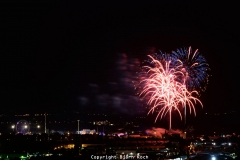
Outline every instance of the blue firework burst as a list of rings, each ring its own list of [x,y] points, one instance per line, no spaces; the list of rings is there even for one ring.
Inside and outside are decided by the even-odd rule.
[[[206,60],[204,56],[197,50],[193,52],[192,51],[191,47],[187,47],[189,48],[182,48],[175,50],[177,51],[172,51],[172,53],[171,55],[175,61],[175,67],[180,71],[184,73],[184,76],[178,77],[179,79],[177,80],[181,81],[187,85],[188,90],[198,90],[205,91],[209,76],[208,71],[210,70],[209,65]]]

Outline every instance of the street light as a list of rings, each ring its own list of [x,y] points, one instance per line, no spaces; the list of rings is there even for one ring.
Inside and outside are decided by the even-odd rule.
[[[15,125],[12,125],[11,127],[14,133]]]
[[[37,125],[37,128],[40,128],[40,125]]]
[[[79,133],[79,121],[81,120],[77,120],[78,122],[78,135]]]

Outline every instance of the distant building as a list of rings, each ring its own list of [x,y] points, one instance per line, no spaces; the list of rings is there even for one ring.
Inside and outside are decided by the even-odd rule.
[[[140,138],[142,136],[138,134],[131,134],[129,135],[128,136],[128,137],[133,138]]]
[[[81,135],[90,134],[95,134],[96,132],[96,130],[84,129],[80,131],[79,131]],[[77,132],[78,132],[78,131],[77,130]]]

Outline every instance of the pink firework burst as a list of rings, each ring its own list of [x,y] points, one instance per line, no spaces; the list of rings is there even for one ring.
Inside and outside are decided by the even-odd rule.
[[[196,115],[195,105],[198,103],[203,106],[200,100],[194,96],[198,96],[198,92],[194,90],[195,91],[188,91],[185,82],[181,83],[175,80],[179,77],[184,74],[182,72],[170,67],[171,61],[159,61],[151,56],[149,56],[154,67],[144,66],[147,71],[148,77],[139,83],[143,86],[140,95],[144,98],[148,98],[147,104],[151,106],[151,107],[148,113],[158,112],[155,121],[156,122],[158,118],[162,119],[169,112],[169,129],[171,129],[171,115],[173,111],[177,111],[182,119],[182,116],[180,110],[187,105],[191,113],[193,109],[194,115]]]

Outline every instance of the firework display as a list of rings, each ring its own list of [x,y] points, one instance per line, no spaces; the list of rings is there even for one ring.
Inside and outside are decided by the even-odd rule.
[[[196,90],[198,89],[202,91],[206,89],[200,85],[206,83],[208,78],[207,70],[209,70],[208,64],[203,56],[199,54],[198,49],[192,54],[190,46],[189,49],[180,49],[169,54],[164,53],[149,55],[150,58],[146,61],[149,65],[143,66],[143,71],[144,69],[146,73],[144,77],[145,78],[141,78],[140,86],[142,86],[139,96],[147,100],[147,104],[151,107],[148,113],[158,112],[155,121],[156,122],[158,118],[162,119],[169,112],[169,129],[171,129],[171,115],[173,111],[178,112],[182,120],[181,110],[185,108],[185,124],[186,122],[186,108],[189,108],[190,114],[193,110],[195,116],[196,114],[195,106],[198,102],[203,108],[202,102],[196,97],[199,97],[199,92]]]

